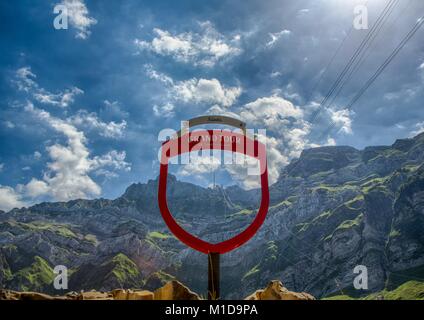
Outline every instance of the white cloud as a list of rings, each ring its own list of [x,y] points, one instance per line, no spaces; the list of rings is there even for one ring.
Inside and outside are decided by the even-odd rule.
[[[76,38],[87,39],[91,33],[90,27],[96,24],[97,20],[89,16],[89,12],[87,7],[83,0],[62,0],[61,4],[67,7],[68,13],[68,17],[70,25],[77,29],[77,33]]]
[[[145,64],[144,67],[146,73],[149,78],[152,79],[157,80],[165,84],[169,85],[173,85],[174,82],[172,78],[166,75],[155,70],[151,64]]]
[[[80,88],[74,87],[65,90],[65,91],[54,94],[39,86],[37,82],[35,81],[37,77],[31,70],[31,68],[27,66],[17,70],[13,82],[17,86],[18,90],[23,91],[31,95],[34,99],[43,104],[51,105],[60,107],[65,108],[74,102],[76,96],[84,93]]]
[[[115,150],[113,150],[102,156],[97,156],[92,159],[91,164],[91,168],[92,170],[96,170],[100,169],[104,167],[108,167],[116,170],[120,170],[129,171],[131,168],[130,164],[125,161],[126,157],[126,152],[124,151],[119,152]]]
[[[175,114],[174,110],[175,106],[171,103],[168,102],[161,106],[155,105],[154,104],[153,109],[155,116],[160,117],[170,118],[174,116]]]
[[[232,38],[225,37],[216,30],[210,22],[204,22],[199,24],[200,29],[199,33],[189,32],[177,34],[172,34],[171,32],[157,28],[153,30],[155,36],[151,42],[135,39],[135,45],[141,50],[147,50],[163,56],[170,56],[178,61],[186,63],[192,63],[196,65],[201,65],[210,67],[216,64],[220,60],[240,54],[241,50],[239,46],[240,35],[237,35]]]
[[[0,210],[7,211],[8,211],[14,208],[20,208],[25,206],[25,203],[21,200],[21,195],[12,188],[11,187],[3,186],[0,185]]]
[[[41,159],[42,156],[40,152],[39,151],[35,151],[34,154],[34,159],[37,160]]]
[[[303,118],[303,112],[300,108],[296,107],[289,101],[277,96],[258,98],[256,101],[246,104],[239,115],[250,124],[257,126],[262,126],[262,128],[267,128],[277,132],[281,129],[281,124],[285,121],[290,123],[292,118],[294,120]]]
[[[279,39],[283,37],[287,37],[291,35],[291,31],[289,30],[284,29],[279,32],[273,33],[269,33],[270,41],[265,45],[268,47],[272,47]]]
[[[168,91],[166,104],[171,100],[175,102],[193,103],[197,104],[204,103],[216,104],[221,106],[228,107],[234,104],[242,93],[242,88],[238,86],[234,87],[227,87],[220,83],[220,81],[214,78],[212,79],[194,78],[187,80],[177,82],[165,74],[158,72],[150,65],[145,65],[145,70],[148,77],[152,79],[157,80],[165,84]],[[160,111],[160,106],[153,109],[159,111]],[[174,104],[170,104],[166,107],[170,108]]]
[[[422,89],[422,88],[424,84],[424,61],[419,67],[418,69],[420,73],[421,79],[421,85],[419,87],[420,92],[424,91]]]
[[[219,158],[209,155],[204,154],[198,156],[193,153],[190,157],[190,161],[188,164],[184,165],[179,169],[178,173],[182,176],[199,176],[207,173],[211,173],[217,170],[221,165],[221,161]]]
[[[230,111],[229,108],[225,108],[218,105],[213,105],[213,106],[209,108],[206,112],[207,114],[212,115],[219,115],[226,116],[241,120],[240,115],[237,113]]]
[[[198,79],[194,78],[189,80],[179,82],[173,86],[173,91],[175,94],[175,99],[180,100],[186,103],[205,103],[218,104],[227,107],[233,105],[240,95],[242,91],[241,87],[225,87],[216,79]]]
[[[410,136],[411,138],[416,136],[424,132],[424,121],[422,122],[420,122],[415,125],[415,129],[411,132]]]
[[[37,83],[35,82],[36,76],[31,70],[31,68],[27,66],[28,67],[24,67],[17,70],[15,76],[16,79],[12,81],[14,82],[20,91],[23,91],[28,92],[33,89],[37,89],[38,87]]]
[[[4,163],[0,163],[0,172],[2,172],[4,168]]]
[[[329,109],[330,115],[331,115],[331,119],[334,123],[339,129],[339,132],[347,134],[352,134],[352,122],[351,117],[350,119],[352,113],[348,110],[347,109],[336,111]]]
[[[267,153],[267,159],[269,184],[274,184],[278,179],[280,174],[280,170],[286,165],[288,164],[288,158],[280,150],[281,146],[277,138],[266,136],[268,137],[259,136],[260,141],[266,145]],[[246,189],[251,189],[260,187],[260,175],[255,175],[249,174],[249,168],[253,169],[258,167],[258,162],[255,158],[246,157],[246,164],[237,164],[237,163],[226,165],[225,167],[232,177],[234,179]]]
[[[50,193],[50,186],[44,181],[38,180],[34,178],[33,177],[29,183],[24,186],[26,196],[30,197],[31,198],[36,198]]]
[[[89,174],[108,167],[112,170],[130,170],[130,164],[125,161],[126,156],[125,152],[112,151],[102,156],[90,157],[90,153],[86,145],[86,139],[84,133],[80,131],[72,124],[67,121],[54,117],[47,112],[43,110],[35,108],[32,104],[28,104],[24,110],[32,114],[38,119],[66,137],[67,141],[67,145],[62,145],[57,143],[48,147],[47,150],[52,162],[48,163],[46,172],[41,180],[33,178],[28,184],[19,187],[19,191],[27,197],[34,198],[42,196],[46,196],[58,201],[65,201],[78,198],[88,198],[100,195],[102,189],[92,179]]]
[[[76,87],[73,87],[57,94],[53,94],[41,88],[38,92],[34,93],[34,98],[39,102],[44,104],[48,104],[65,108],[74,102],[74,96],[79,95],[85,93],[80,89]]]
[[[101,121],[98,117],[96,113],[89,113],[85,110],[81,110],[75,115],[68,119],[69,122],[76,126],[98,131],[101,136],[108,138],[118,138],[122,137],[127,126],[127,121],[123,120],[119,123],[112,121],[108,123]]]
[[[295,89],[293,83],[288,83],[282,91],[283,96],[287,99],[291,101],[300,101],[301,99],[301,97]]]

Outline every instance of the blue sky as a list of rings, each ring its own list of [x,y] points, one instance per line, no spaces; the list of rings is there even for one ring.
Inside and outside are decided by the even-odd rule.
[[[0,53],[0,209],[6,210],[43,201],[63,201],[77,198],[118,197],[130,183],[154,179],[158,173],[158,133],[165,128],[179,128],[180,121],[204,114],[227,114],[244,119],[250,128],[266,129],[271,182],[278,178],[279,170],[304,149],[321,145],[349,145],[360,148],[370,145],[391,144],[395,139],[410,137],[424,129],[423,89],[424,83],[424,51],[423,30],[419,31],[373,85],[351,110],[346,109],[347,104],[424,12],[424,3],[420,0],[400,1],[369,48],[359,69],[347,83],[336,100],[321,111],[315,121],[310,121],[321,101],[368,31],[353,29],[354,7],[365,2],[353,0],[239,1],[125,1],[73,0],[40,1],[19,0],[0,3]],[[181,179],[205,185],[211,184],[211,171],[219,168],[216,164],[205,161],[190,167],[172,168]],[[216,173],[220,184],[239,182],[243,187],[253,187],[254,183],[241,177],[239,168],[227,168]],[[68,7],[68,30],[54,29],[54,8],[58,3]],[[370,28],[389,0],[368,0]],[[329,69],[324,69],[342,42],[342,47]],[[323,135],[333,121],[336,128]]]

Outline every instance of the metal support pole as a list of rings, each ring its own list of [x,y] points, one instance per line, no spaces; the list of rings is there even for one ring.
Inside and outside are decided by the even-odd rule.
[[[220,297],[220,254],[218,253],[209,253],[208,256],[208,300],[218,300]]]

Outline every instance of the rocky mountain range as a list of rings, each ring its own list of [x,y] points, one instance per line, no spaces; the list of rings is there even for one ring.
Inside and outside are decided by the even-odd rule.
[[[240,299],[275,279],[281,280],[288,289],[297,292],[308,292],[318,298],[337,296],[361,297],[385,290],[393,290],[411,281],[424,283],[424,133],[412,139],[397,140],[392,146],[368,147],[361,151],[351,147],[325,147],[305,150],[300,157],[281,170],[279,181],[270,187],[271,205],[266,221],[255,237],[241,248],[221,257],[222,297]],[[195,291],[206,294],[207,274],[207,257],[186,247],[170,234],[160,215],[157,203],[157,179],[143,184],[132,184],[118,199],[77,200],[58,203],[42,203],[28,208],[14,209],[9,212],[0,212],[0,288],[22,291],[39,291],[47,293],[57,293],[52,284],[54,277],[53,268],[58,265],[67,266],[70,275],[69,290],[95,290],[108,291],[118,288],[140,288],[151,290],[177,279]],[[173,176],[168,176],[168,200],[171,211],[183,227],[207,241],[222,241],[243,230],[255,216],[261,193],[257,190],[246,191],[236,186],[225,188],[206,188],[179,181]],[[366,266],[368,271],[368,290],[353,289],[354,268],[359,265]]]

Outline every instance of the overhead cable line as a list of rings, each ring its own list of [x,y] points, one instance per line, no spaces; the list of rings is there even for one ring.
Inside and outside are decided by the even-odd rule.
[[[347,110],[351,110],[356,102],[359,100],[370,87],[378,78],[392,61],[393,61],[400,52],[416,33],[420,29],[424,23],[424,16],[420,17],[414,26],[402,40],[398,45],[383,63],[379,67],[376,71],[364,85],[351,100],[347,106]],[[327,135],[335,126],[335,122],[333,120],[328,128],[324,133],[323,136]]]
[[[309,122],[314,123],[319,114],[331,97],[335,91],[336,91],[348,72],[349,72],[352,66],[357,60],[361,53],[366,47],[373,35],[380,25],[387,14],[391,10],[392,6],[396,4],[398,0],[390,0],[387,4],[375,23],[354,53],[343,70],[339,75],[334,83],[326,95],[321,102],[319,107],[313,114]]]

